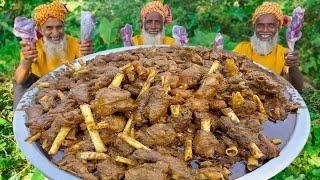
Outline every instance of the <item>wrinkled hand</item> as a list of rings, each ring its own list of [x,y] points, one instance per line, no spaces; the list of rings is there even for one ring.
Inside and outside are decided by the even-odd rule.
[[[80,52],[82,56],[84,56],[92,53],[93,51],[93,45],[92,40],[89,40],[85,41],[79,41],[80,45]]]
[[[31,44],[23,40],[19,42],[22,47],[22,51],[24,58],[25,61],[31,64],[31,63],[35,62],[38,56],[38,51],[37,51],[35,43],[33,43]]]
[[[299,65],[299,55],[300,55],[299,51],[292,51],[294,52],[290,52],[286,54],[285,55],[285,65],[289,67],[298,67]]]

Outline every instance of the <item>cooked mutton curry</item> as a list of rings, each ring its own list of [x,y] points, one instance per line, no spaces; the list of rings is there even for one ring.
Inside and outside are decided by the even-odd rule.
[[[97,56],[89,62],[80,61],[81,68],[68,64],[69,70],[56,74],[56,79],[37,83],[40,89],[35,98],[35,104],[27,109],[28,119],[26,123],[31,135],[26,141],[31,142],[39,142],[42,148],[60,168],[84,179],[228,179],[230,166],[236,162],[243,160],[247,162],[247,169],[251,171],[261,165],[266,161],[279,155],[278,141],[272,141],[261,132],[261,125],[268,120],[284,120],[290,111],[297,109],[298,105],[289,103],[284,94],[284,85],[244,57],[233,53],[214,49],[171,47],[169,48],[148,48]],[[59,151],[63,152],[62,160],[52,158]]]

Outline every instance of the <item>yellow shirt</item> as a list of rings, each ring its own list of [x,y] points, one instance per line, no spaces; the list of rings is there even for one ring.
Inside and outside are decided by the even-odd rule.
[[[282,72],[284,68],[285,62],[285,55],[288,51],[288,49],[281,46],[282,45],[277,44],[274,48],[270,54],[266,55],[265,56],[256,54],[252,48],[250,42],[242,42],[237,45],[233,51],[246,56],[250,59],[272,70],[276,73],[280,75]]]
[[[44,42],[42,37],[41,39],[37,40],[36,43],[36,48],[38,52],[38,57],[36,61],[37,62],[32,63],[31,68],[31,72],[36,75],[36,76],[41,77],[53,70],[64,63],[64,60],[57,58],[51,60],[47,60],[44,50]],[[69,62],[79,57],[80,57],[79,44],[76,38],[72,37],[73,36],[66,35],[67,47],[66,52],[67,57],[66,61]],[[25,59],[22,53],[19,55],[21,56],[21,60]]]
[[[170,37],[165,36],[164,40],[163,38],[163,43],[161,44],[170,45],[175,45],[176,43],[175,39],[174,39]],[[134,36],[133,39],[133,44],[136,45],[143,45],[143,39],[141,35],[137,35],[139,36]]]

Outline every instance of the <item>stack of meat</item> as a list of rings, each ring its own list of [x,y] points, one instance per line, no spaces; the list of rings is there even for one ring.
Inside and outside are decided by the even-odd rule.
[[[81,67],[69,64],[69,69],[56,75],[56,80],[37,83],[40,90],[36,95],[35,104],[27,109],[28,119],[26,123],[31,135],[26,141],[31,142],[39,142],[43,149],[60,168],[84,179],[224,179],[228,179],[231,165],[242,160],[246,161],[248,170],[252,170],[260,166],[267,160],[279,155],[279,139],[271,140],[261,133],[261,126],[267,120],[285,120],[289,111],[298,108],[295,104],[289,104],[284,94],[284,85],[278,82],[266,72],[242,56],[220,50],[196,48],[169,47],[171,48],[153,48],[139,49],[100,56],[88,62],[80,61]],[[64,154],[60,160],[54,158],[59,151]]]

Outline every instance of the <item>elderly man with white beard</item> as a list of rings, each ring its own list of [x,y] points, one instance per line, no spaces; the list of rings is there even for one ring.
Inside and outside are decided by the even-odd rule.
[[[272,70],[277,74],[285,76],[294,87],[300,92],[303,87],[303,78],[302,74],[299,69],[299,52],[295,51],[288,54],[288,49],[278,44],[279,32],[283,24],[284,17],[281,11],[279,4],[272,2],[265,2],[255,10],[252,20],[253,21],[254,35],[251,37],[250,42],[243,42],[239,43],[233,51],[247,56],[250,59]],[[285,73],[285,66],[289,67],[289,71]]]
[[[22,47],[21,52],[21,61],[15,72],[14,97],[14,105],[16,106],[24,92],[29,87],[38,79],[64,63],[70,62],[78,57],[92,53],[93,49],[92,41],[80,42],[75,38],[69,35],[66,35],[64,31],[64,19],[68,11],[65,5],[56,0],[51,3],[41,5],[35,8],[34,20],[37,26],[37,30],[41,33],[42,37],[32,44],[22,40],[20,43]]]
[[[133,45],[158,45],[162,44],[171,45],[175,45],[175,39],[168,37],[165,36],[165,24],[171,23],[171,13],[168,6],[164,6],[161,1],[151,1],[144,6],[141,11],[141,28],[142,34],[137,36],[134,36],[132,39]]]

